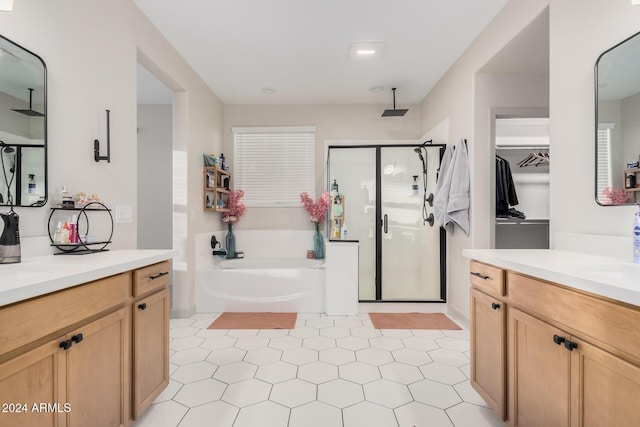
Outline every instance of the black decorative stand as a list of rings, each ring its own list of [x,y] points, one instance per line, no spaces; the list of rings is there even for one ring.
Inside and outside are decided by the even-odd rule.
[[[79,208],[61,207],[52,207],[48,222],[48,233],[52,245],[61,251],[53,255],[78,255],[108,251],[107,246],[111,243],[111,239],[113,235],[114,225],[113,217],[110,209],[100,202],[88,202],[84,207]],[[75,224],[75,229],[79,237],[80,236],[89,234],[89,222],[88,213],[101,212],[107,213],[111,224],[109,237],[105,240],[93,242],[83,241],[79,238],[77,243],[69,243],[65,244],[55,242],[51,232],[52,224],[52,218],[57,211],[73,211],[78,212],[77,218]],[[83,233],[79,228],[80,224],[80,218],[84,216],[86,224],[86,229]]]

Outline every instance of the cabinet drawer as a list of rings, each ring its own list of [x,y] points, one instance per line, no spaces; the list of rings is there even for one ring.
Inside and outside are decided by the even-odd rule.
[[[470,264],[470,280],[472,285],[494,296],[505,296],[505,288],[504,271],[499,268],[472,260]]]
[[[640,353],[640,310],[599,298],[570,290],[557,285],[512,272],[508,272],[507,279],[509,286],[509,303],[519,306],[522,310],[544,316],[569,328],[575,333],[585,338],[591,337],[612,348],[637,358]]]
[[[170,268],[169,261],[165,261],[135,270],[134,273],[134,277],[133,296],[135,297],[160,288],[168,286],[169,282],[169,276]]]
[[[130,273],[124,273],[81,285],[54,293],[11,305],[0,309],[0,355],[4,354],[36,340],[89,318],[126,302],[130,293]]]

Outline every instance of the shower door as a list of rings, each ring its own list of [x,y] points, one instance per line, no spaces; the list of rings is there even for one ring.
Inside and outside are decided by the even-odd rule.
[[[350,239],[358,239],[360,244],[359,275],[359,299],[363,302],[390,301],[445,301],[444,249],[445,241],[444,230],[436,224],[432,226],[428,220],[434,209],[424,200],[435,192],[436,180],[443,149],[443,145],[430,145],[419,149],[424,163],[416,152],[418,145],[366,145],[368,146],[329,147],[329,188],[335,179],[344,198],[344,212]]]

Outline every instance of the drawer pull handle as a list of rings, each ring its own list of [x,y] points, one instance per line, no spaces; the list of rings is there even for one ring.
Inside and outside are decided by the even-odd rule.
[[[65,350],[68,350],[72,345],[73,344],[71,339],[67,339],[67,340],[60,342],[59,347]]]
[[[142,303],[138,305],[138,309],[142,311],[146,309],[147,308],[147,304],[146,303]]]
[[[491,304],[491,308],[494,310],[498,310],[500,308],[500,304],[494,302],[494,303]]]
[[[82,332],[71,337],[71,340],[76,343],[81,343],[79,342],[83,341],[83,336]]]
[[[560,345],[566,341],[565,337],[557,336],[559,335],[554,335],[553,338],[554,343],[558,345]]]
[[[486,280],[490,278],[490,276],[482,275],[481,273],[475,272],[471,272],[470,274],[480,278],[484,280]]]
[[[155,275],[150,276],[148,277],[152,280],[154,280],[161,277],[169,274],[169,272],[162,272]]]
[[[567,340],[564,344],[566,349],[570,350],[568,351],[573,351],[573,350],[578,348],[578,344],[575,342],[569,341]]]

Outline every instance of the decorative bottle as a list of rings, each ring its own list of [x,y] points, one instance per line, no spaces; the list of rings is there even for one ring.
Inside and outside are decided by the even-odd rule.
[[[225,237],[226,259],[232,259],[236,257],[236,252],[235,245],[236,247],[235,236],[233,233],[232,227],[232,223],[230,221],[228,224],[228,231]]]

